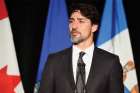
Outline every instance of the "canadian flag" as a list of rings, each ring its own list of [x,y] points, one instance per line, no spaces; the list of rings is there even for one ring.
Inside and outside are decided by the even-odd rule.
[[[8,15],[4,1],[5,0],[0,0],[0,93],[24,93],[24,92],[21,80],[19,71],[18,66],[15,50],[14,45],[12,34],[12,33],[9,20]]]

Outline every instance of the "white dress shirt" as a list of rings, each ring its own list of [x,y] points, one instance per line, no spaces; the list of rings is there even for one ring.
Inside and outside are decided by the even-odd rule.
[[[77,64],[79,56],[79,54],[81,51],[85,52],[85,55],[83,56],[83,60],[85,64],[85,70],[86,74],[85,77],[86,75],[85,81],[86,83],[89,75],[89,74],[91,66],[93,55],[94,48],[94,44],[91,45],[91,46],[84,50],[80,50],[80,49],[73,45],[72,59],[73,71],[75,83],[76,81],[76,74]]]

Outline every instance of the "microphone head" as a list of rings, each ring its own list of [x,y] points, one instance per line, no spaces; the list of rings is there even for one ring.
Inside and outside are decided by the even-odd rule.
[[[85,63],[78,63],[79,71],[80,69],[81,74],[84,74],[85,72]]]
[[[85,67],[85,63],[80,63],[79,61],[78,66],[80,66]]]

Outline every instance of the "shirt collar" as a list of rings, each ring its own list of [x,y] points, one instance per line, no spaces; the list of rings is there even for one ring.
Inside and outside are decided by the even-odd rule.
[[[88,56],[93,54],[94,48],[94,43],[91,43],[93,44],[84,50],[84,51],[73,45],[73,50],[74,54],[79,55],[79,54],[81,51],[85,52]]]

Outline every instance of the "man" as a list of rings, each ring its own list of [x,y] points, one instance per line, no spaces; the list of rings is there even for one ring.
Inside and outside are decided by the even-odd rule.
[[[94,33],[98,28],[98,12],[96,8],[95,7],[88,4],[75,4],[71,6],[70,10],[69,27],[71,35],[71,40],[73,44],[74,45],[70,48],[66,49],[57,53],[49,55],[48,59],[45,66],[43,74],[39,91],[39,93],[123,93],[123,77],[122,72],[123,74],[122,68],[120,64],[118,56],[114,55],[110,53],[100,49],[94,46],[94,40],[93,42]],[[80,57],[79,55],[80,52]]]

